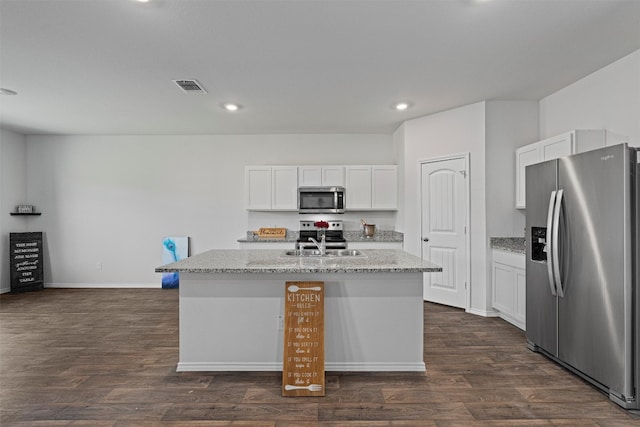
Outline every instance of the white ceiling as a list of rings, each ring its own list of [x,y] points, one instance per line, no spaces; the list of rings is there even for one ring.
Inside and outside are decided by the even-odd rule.
[[[402,121],[483,100],[538,100],[640,48],[640,1],[632,0],[385,0],[270,0],[153,0],[149,3],[121,0],[0,0],[0,87],[18,91],[18,96],[0,96],[0,126],[24,133],[93,134],[233,134],[282,133],[392,133]],[[171,80],[194,77],[207,89],[207,95],[184,94]],[[409,100],[414,106],[403,113],[390,109],[397,100]],[[230,100],[244,106],[236,113],[223,112],[221,104]]]

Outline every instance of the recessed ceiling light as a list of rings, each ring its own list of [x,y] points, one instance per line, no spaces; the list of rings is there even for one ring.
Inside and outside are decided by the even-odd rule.
[[[9,89],[4,88],[0,88],[0,94],[3,95],[17,95],[17,92]]]
[[[224,105],[223,103],[223,108],[228,111],[233,112],[237,111],[242,107],[238,104],[232,103],[225,103]]]
[[[399,111],[403,111],[409,108],[410,106],[411,105],[407,102],[399,102],[394,105],[394,108]]]

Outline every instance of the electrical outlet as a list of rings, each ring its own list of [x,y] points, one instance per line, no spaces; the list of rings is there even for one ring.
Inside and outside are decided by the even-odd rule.
[[[277,326],[278,330],[283,330],[284,328],[284,316],[282,315],[278,315],[277,322]]]
[[[96,269],[98,270],[102,270],[102,262],[100,261],[99,260],[96,264]]]

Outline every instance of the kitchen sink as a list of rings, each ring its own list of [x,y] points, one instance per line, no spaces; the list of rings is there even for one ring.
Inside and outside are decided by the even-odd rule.
[[[363,257],[365,256],[360,250],[352,249],[328,249],[324,256],[329,257]],[[284,252],[284,256],[305,257],[320,257],[322,256],[320,251],[315,249],[299,249],[297,250],[288,250]]]

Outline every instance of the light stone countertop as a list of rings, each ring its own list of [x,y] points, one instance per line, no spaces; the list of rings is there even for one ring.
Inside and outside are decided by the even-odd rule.
[[[347,243],[352,242],[403,242],[404,238],[403,233],[395,231],[389,230],[376,230],[372,237],[367,237],[360,231],[345,231],[344,236],[347,241]]]
[[[526,253],[525,238],[521,237],[491,237],[490,242],[491,248],[515,253],[524,254]]]
[[[232,250],[212,250],[169,264],[156,268],[155,272],[219,273],[252,274],[259,273],[263,274],[292,273],[387,273],[440,272],[443,268],[401,250],[390,250],[374,249],[362,250],[364,257],[307,257],[285,256],[283,250]]]
[[[391,230],[377,230],[372,237],[368,238],[360,231],[349,231],[345,230],[343,233],[347,243],[352,242],[403,242],[403,233]],[[247,233],[247,237],[239,239],[236,242],[243,243],[263,243],[286,242],[290,242],[295,243],[299,236],[297,231],[291,230],[287,230],[286,238],[259,238],[255,236],[248,237],[251,232]]]

